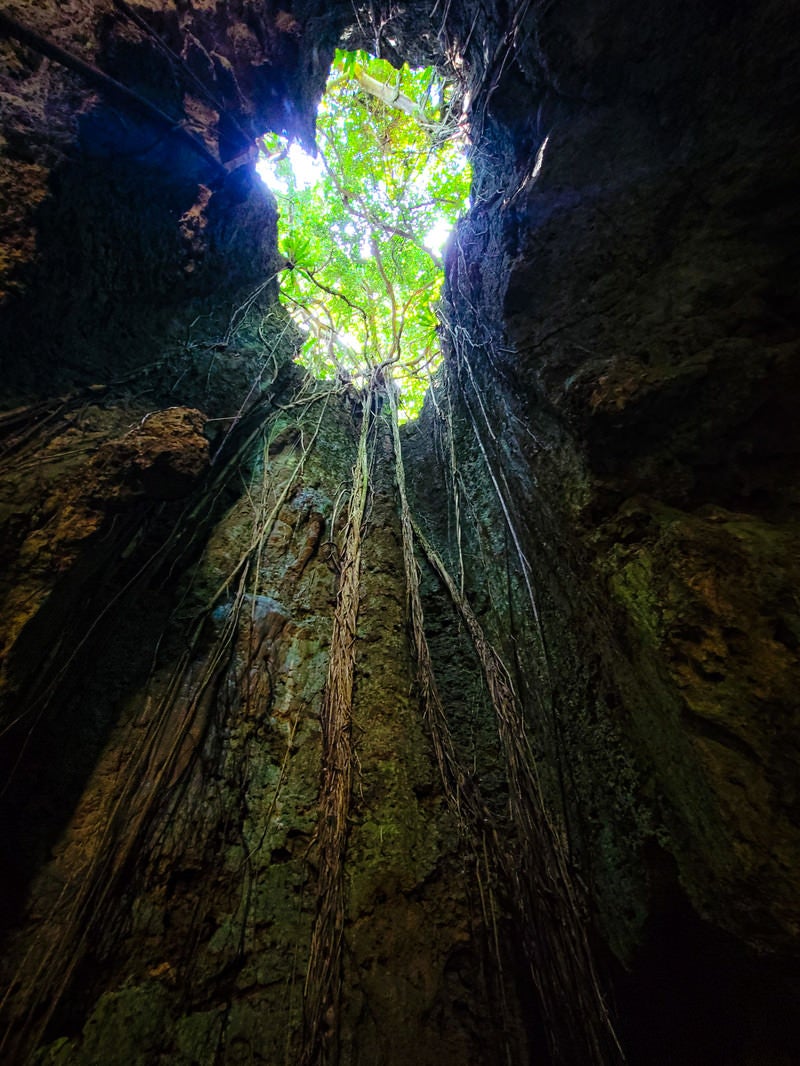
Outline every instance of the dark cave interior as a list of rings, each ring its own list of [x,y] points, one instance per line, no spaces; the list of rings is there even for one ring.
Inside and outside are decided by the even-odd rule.
[[[798,185],[800,173],[799,11],[787,0],[667,5],[658,0],[327,3],[260,0],[15,0],[0,11],[0,640],[2,1061],[58,1066],[243,1063],[358,1066],[630,1063],[636,1066],[794,1066],[800,1062],[798,648],[800,644]],[[440,64],[461,81],[472,144],[474,195],[447,251],[442,334],[444,369],[419,421],[394,434],[389,403],[377,417],[307,379],[293,360],[298,340],[276,300],[276,202],[255,176],[249,144],[266,129],[309,143],[333,51],[343,41],[397,60]]]

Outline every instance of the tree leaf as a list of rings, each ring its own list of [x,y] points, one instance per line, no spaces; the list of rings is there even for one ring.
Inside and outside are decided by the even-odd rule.
[[[433,68],[398,70],[361,52],[336,52],[333,71],[316,123],[323,166],[318,183],[301,188],[275,142],[265,138],[264,149],[276,160],[274,168],[290,191],[281,198],[282,249],[296,269],[281,274],[284,301],[306,337],[300,359],[317,376],[339,376],[364,383],[374,368],[391,359],[391,375],[401,392],[400,407],[407,418],[417,413],[438,360],[436,307],[442,282],[441,260],[428,235],[453,223],[468,198],[471,170],[452,134],[457,124],[437,125],[437,113],[446,111],[451,89]]]

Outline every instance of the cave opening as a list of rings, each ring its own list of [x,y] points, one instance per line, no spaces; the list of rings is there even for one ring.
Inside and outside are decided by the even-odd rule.
[[[558,1066],[784,1066],[797,1060],[797,517],[797,231],[796,28],[785,0],[753,5],[481,3],[166,3],[162,0],[54,5],[0,17],[1,555],[0,798],[4,948],[1,1055],[39,1065],[362,1066],[516,1066],[539,1061]],[[458,117],[472,143],[473,189],[440,286],[443,361],[420,414],[379,371],[408,362],[414,405],[432,363],[434,217],[419,223],[373,213],[399,181],[371,163],[387,141],[435,141],[402,131],[380,91],[429,117],[444,101],[425,65],[442,62],[459,74]],[[308,147],[330,68],[343,96],[365,74],[379,90],[324,153],[357,156],[356,176],[305,184],[284,141],[267,139],[280,214],[256,177],[251,145],[268,128]],[[449,199],[458,214],[470,179],[461,164],[425,181]],[[414,275],[429,324],[405,322],[399,278]],[[377,256],[378,219],[417,238],[407,259],[393,233]],[[358,174],[378,180],[364,209]],[[361,231],[344,209],[355,204],[370,224]],[[377,77],[366,54],[392,59]]]
[[[376,371],[396,390],[400,424],[418,416],[432,376],[441,363],[438,310],[443,275],[443,249],[459,215],[468,208],[471,171],[465,144],[466,119],[460,112],[462,95],[453,81],[443,78],[435,67],[398,69],[362,51],[337,51],[317,116],[315,156],[276,134],[262,136],[257,171],[279,200],[279,249],[287,258],[281,276],[281,298],[305,338],[297,360],[318,378],[362,388]]]

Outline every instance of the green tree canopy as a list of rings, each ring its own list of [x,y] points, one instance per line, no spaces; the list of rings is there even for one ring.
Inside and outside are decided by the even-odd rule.
[[[457,125],[449,116],[450,88],[433,69],[396,69],[363,53],[337,52],[332,75],[320,108],[317,125],[319,160],[316,180],[304,181],[292,162],[295,145],[288,152],[275,135],[264,139],[263,147],[282,215],[282,250],[291,266],[282,275],[281,288],[284,301],[306,337],[299,360],[319,377],[362,383],[381,366],[399,386],[401,413],[407,418],[417,415],[430,377],[439,361],[436,309],[443,279],[440,242],[466,204],[470,181],[469,165],[458,146]]]

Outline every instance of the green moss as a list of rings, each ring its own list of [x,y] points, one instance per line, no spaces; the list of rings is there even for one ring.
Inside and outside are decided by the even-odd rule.
[[[218,1046],[224,1021],[224,1013],[220,1009],[206,1012],[199,1012],[180,1018],[174,1026],[176,1054],[172,1061],[172,1066],[208,1066],[216,1061]]]
[[[635,624],[645,643],[655,646],[659,643],[662,621],[662,605],[653,582],[653,567],[651,559],[643,550],[621,567],[610,579],[610,586],[614,595],[627,612],[628,616]]]
[[[152,981],[141,984],[130,984],[101,996],[86,1024],[79,1040],[58,1039],[43,1049],[36,1058],[37,1066],[110,1066],[123,1062],[131,1066],[150,1066],[163,1046],[163,1039],[169,1011],[169,995],[161,984]]]
[[[76,1048],[74,1042],[63,1036],[40,1050],[35,1059],[36,1066],[68,1066],[77,1061],[75,1057]]]

